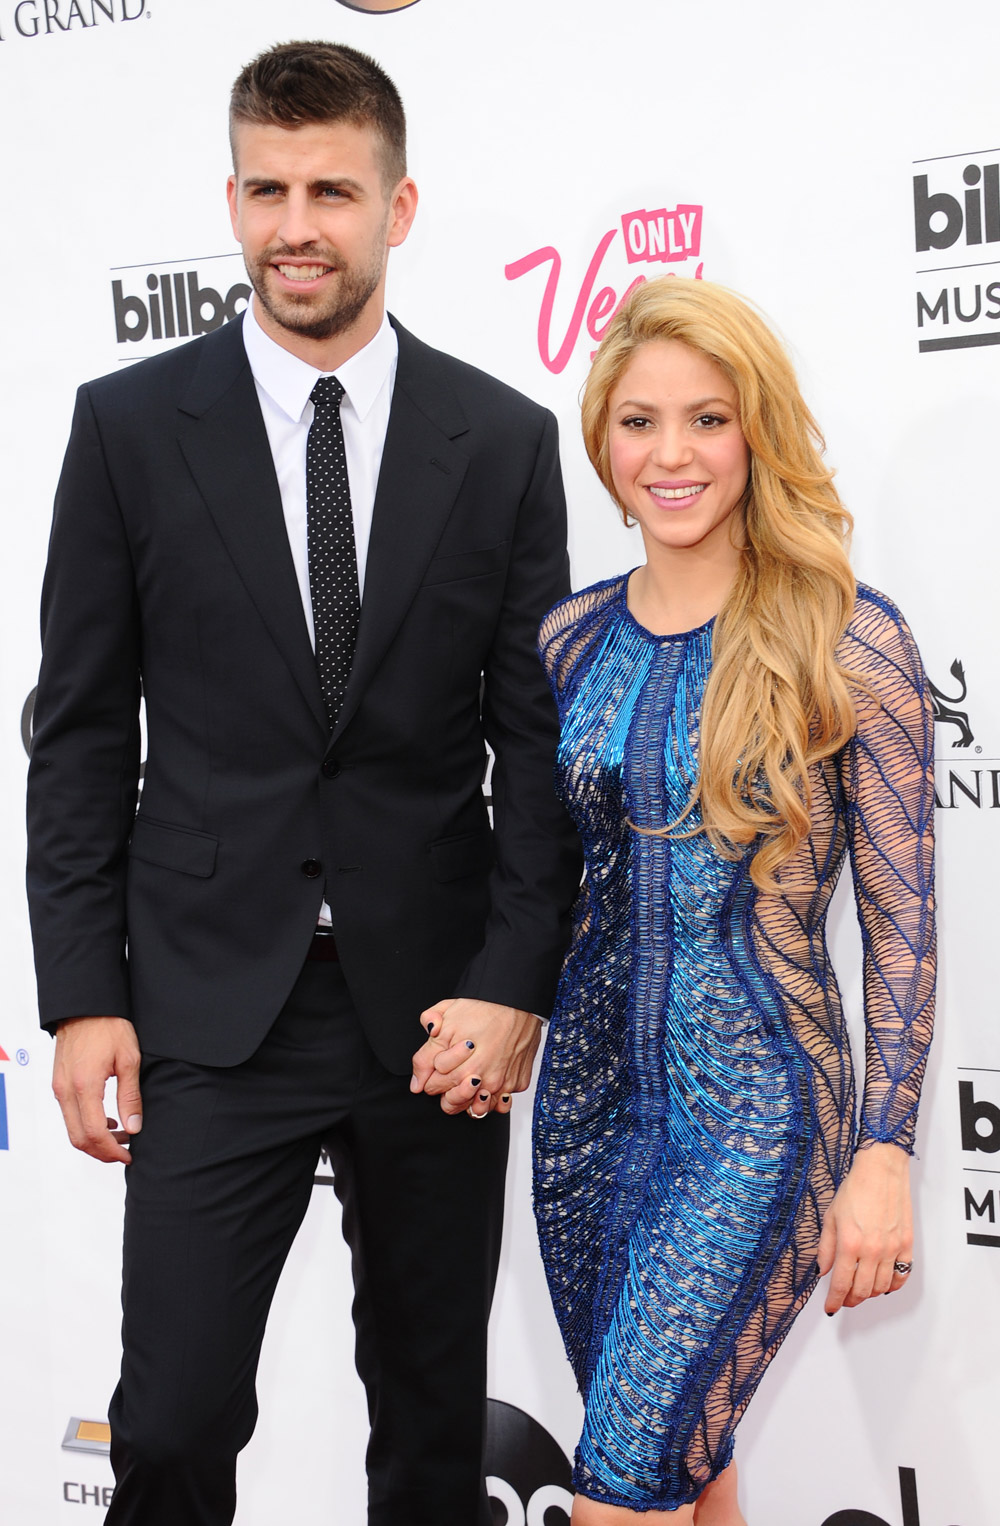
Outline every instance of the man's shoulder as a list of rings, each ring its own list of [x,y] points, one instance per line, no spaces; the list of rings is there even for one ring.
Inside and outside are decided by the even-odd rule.
[[[235,370],[247,363],[240,322],[228,322],[217,330],[135,363],[123,366],[117,371],[100,376],[85,383],[85,389],[97,405],[106,403],[116,407],[146,403],[161,396],[176,402],[202,368],[224,367]]]
[[[451,392],[460,403],[471,411],[488,411],[497,423],[505,417],[539,428],[551,417],[550,411],[506,382],[470,363],[428,344],[411,333],[393,318],[399,344],[399,368],[396,380],[406,386],[434,387],[435,383]]]

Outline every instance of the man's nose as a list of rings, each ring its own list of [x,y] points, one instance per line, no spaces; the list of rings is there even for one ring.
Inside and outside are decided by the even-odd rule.
[[[319,236],[319,230],[313,202],[305,188],[295,188],[289,192],[284,203],[282,219],[278,231],[280,238],[291,248],[298,248],[316,241]]]

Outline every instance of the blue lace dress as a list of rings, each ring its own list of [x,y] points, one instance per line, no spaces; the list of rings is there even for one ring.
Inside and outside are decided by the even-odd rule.
[[[657,638],[636,622],[626,606],[627,577],[573,595],[549,613],[539,645],[562,717],[556,784],[582,835],[587,868],[540,1073],[535,1111],[535,1204],[544,1264],[562,1333],[585,1403],[585,1424],[576,1459],[574,1486],[590,1498],[638,1510],[669,1510],[690,1502],[731,1460],[734,1429],[768,1364],[815,1285],[821,1219],[859,1144],[889,1140],[911,1152],[918,1096],[931,1035],[934,985],[932,720],[921,663],[908,629],[890,600],[863,585],[838,655],[866,681],[855,738],[838,754],[813,770],[813,833],[780,872],[781,894],[763,894],[751,883],[748,858],[735,863],[718,856],[704,834],[666,838],[631,829],[663,826],[681,814],[695,778],[700,705],[712,659],[712,622],[687,633]],[[825,916],[846,854],[850,855],[863,937],[867,1045],[858,1140],[851,1054],[824,935]]]

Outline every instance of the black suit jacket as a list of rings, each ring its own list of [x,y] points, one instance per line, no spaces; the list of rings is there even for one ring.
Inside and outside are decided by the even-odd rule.
[[[238,322],[207,337],[81,389],[56,503],[42,608],[43,650],[29,778],[29,893],[43,1025],[85,1013],[130,1015],[146,1052],[229,1066],[253,1053],[290,992],[304,960],[324,893],[330,904],[345,977],[373,1048],[388,1067],[403,1072],[420,1040],[420,1010],[443,996],[468,995],[545,1013],[552,999],[579,867],[575,837],[551,790],[556,718],[533,647],[538,620],[568,588],[563,500],[553,417],[497,380],[423,345],[398,326],[398,368],[374,512],[357,651],[336,730],[329,734],[284,524],[278,486]],[[137,816],[140,683],[145,701],[149,754]],[[493,831],[483,800],[484,738],[495,748]]]

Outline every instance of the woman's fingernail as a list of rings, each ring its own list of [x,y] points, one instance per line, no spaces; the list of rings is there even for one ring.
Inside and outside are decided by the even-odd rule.
[[[487,1101],[489,1100],[489,1093],[483,1092],[479,1093],[480,1100]]]
[[[834,1313],[837,1311],[826,1311],[828,1319],[834,1317]]]
[[[470,1051],[474,1050],[476,1046],[474,1041],[466,1040],[465,1043],[465,1047]]]
[[[431,1021],[426,1024],[426,1030],[429,1034],[433,1034],[435,1023]]]
[[[511,1100],[510,1094],[505,1094],[501,1096],[501,1101],[504,1103],[509,1103]]]
[[[473,1077],[471,1080],[471,1084],[473,1088],[477,1088],[482,1085],[481,1078]]]

